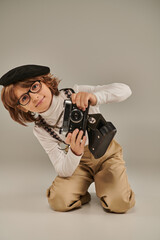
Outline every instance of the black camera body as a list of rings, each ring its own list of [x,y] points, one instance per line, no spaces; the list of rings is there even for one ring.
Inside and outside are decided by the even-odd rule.
[[[72,133],[76,128],[80,130],[83,130],[83,135],[85,135],[86,128],[87,126],[87,122],[88,116],[89,106],[87,107],[85,111],[83,111],[77,107],[77,105],[72,103],[71,99],[68,99],[64,100],[64,111],[63,124],[60,130],[60,133],[65,132],[66,134],[66,135],[70,132]]]
[[[67,134],[71,132],[71,133],[76,129],[83,130],[83,136],[84,136],[87,129],[89,140],[89,149],[90,151],[96,159],[102,157],[105,153],[115,135],[117,131],[115,127],[111,122],[107,122],[100,113],[94,114],[88,114],[89,108],[89,102],[88,105],[88,109],[87,107],[85,111],[83,111],[76,106],[77,105],[72,103],[71,99],[66,99],[64,102],[64,111],[63,124],[59,131],[60,135],[63,131],[64,132],[66,137],[68,135]]]

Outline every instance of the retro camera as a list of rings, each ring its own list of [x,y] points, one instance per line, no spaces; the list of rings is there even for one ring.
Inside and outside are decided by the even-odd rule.
[[[63,124],[59,131],[60,135],[63,131],[64,132],[66,137],[69,132],[73,132],[77,127],[79,130],[83,130],[83,136],[85,135],[85,131],[87,130],[89,139],[89,149],[90,151],[96,159],[101,157],[106,153],[107,149],[115,135],[117,131],[115,127],[111,122],[107,122],[100,113],[92,114],[88,114],[89,107],[89,103],[88,102],[88,107],[84,112],[75,105],[77,104],[73,104],[71,100],[67,98],[64,102],[64,111]]]
[[[65,132],[66,134],[66,135],[70,132],[72,133],[77,127],[79,130],[83,130],[83,135],[85,135],[86,128],[87,126],[88,112],[89,108],[89,104],[85,111],[83,111],[76,106],[76,104],[73,104],[71,100],[70,99],[66,99],[64,102],[64,111],[63,124],[60,130],[60,133]]]

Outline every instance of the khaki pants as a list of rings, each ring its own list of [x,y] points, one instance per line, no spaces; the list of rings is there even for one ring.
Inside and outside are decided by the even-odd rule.
[[[99,159],[95,159],[88,149],[88,146],[85,146],[85,150],[79,165],[76,169],[72,176],[66,178],[57,176],[53,182],[51,186],[47,191],[48,200],[50,207],[56,211],[68,211],[77,208],[86,203],[90,201],[90,195],[87,190],[92,182],[95,182],[95,187],[97,196],[99,197],[103,208],[110,212],[123,213],[135,205],[135,199],[134,193],[131,189],[127,177],[125,163],[123,159],[122,150],[121,146],[113,139],[105,154]]]

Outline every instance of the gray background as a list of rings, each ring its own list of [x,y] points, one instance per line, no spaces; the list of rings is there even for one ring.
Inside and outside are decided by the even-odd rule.
[[[118,130],[116,138],[123,148],[129,179],[131,185],[136,195],[136,207],[124,215],[108,214],[104,212],[95,194],[94,184],[90,188],[92,199],[91,203],[76,211],[65,213],[57,213],[49,209],[45,195],[45,191],[56,175],[48,157],[32,133],[32,124],[25,128],[12,120],[0,101],[0,239],[62,239],[66,238],[71,239],[136,239],[160,239],[159,223],[160,219],[159,165],[160,119],[159,103],[160,75],[160,1],[156,0],[118,0],[92,0],[81,1],[65,0],[27,0],[0,0],[0,76],[17,65],[30,64],[39,64],[49,66],[52,73],[61,79],[60,88],[71,87],[75,84],[100,85],[115,82],[122,82],[129,85],[133,93],[131,97],[122,103],[114,103],[101,106],[101,111],[106,118],[114,123]]]

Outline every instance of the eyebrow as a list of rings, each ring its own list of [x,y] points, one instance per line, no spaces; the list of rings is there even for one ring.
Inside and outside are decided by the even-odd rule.
[[[28,91],[25,92],[18,97],[16,93],[15,94],[15,90],[14,93],[18,101],[23,95],[25,95]],[[28,88],[30,89],[30,87],[25,87]],[[19,86],[22,88],[24,87]]]
[[[19,83],[19,86],[22,88],[30,88],[33,84],[34,83],[38,81],[38,80],[34,81],[28,83],[30,84],[24,83]]]

